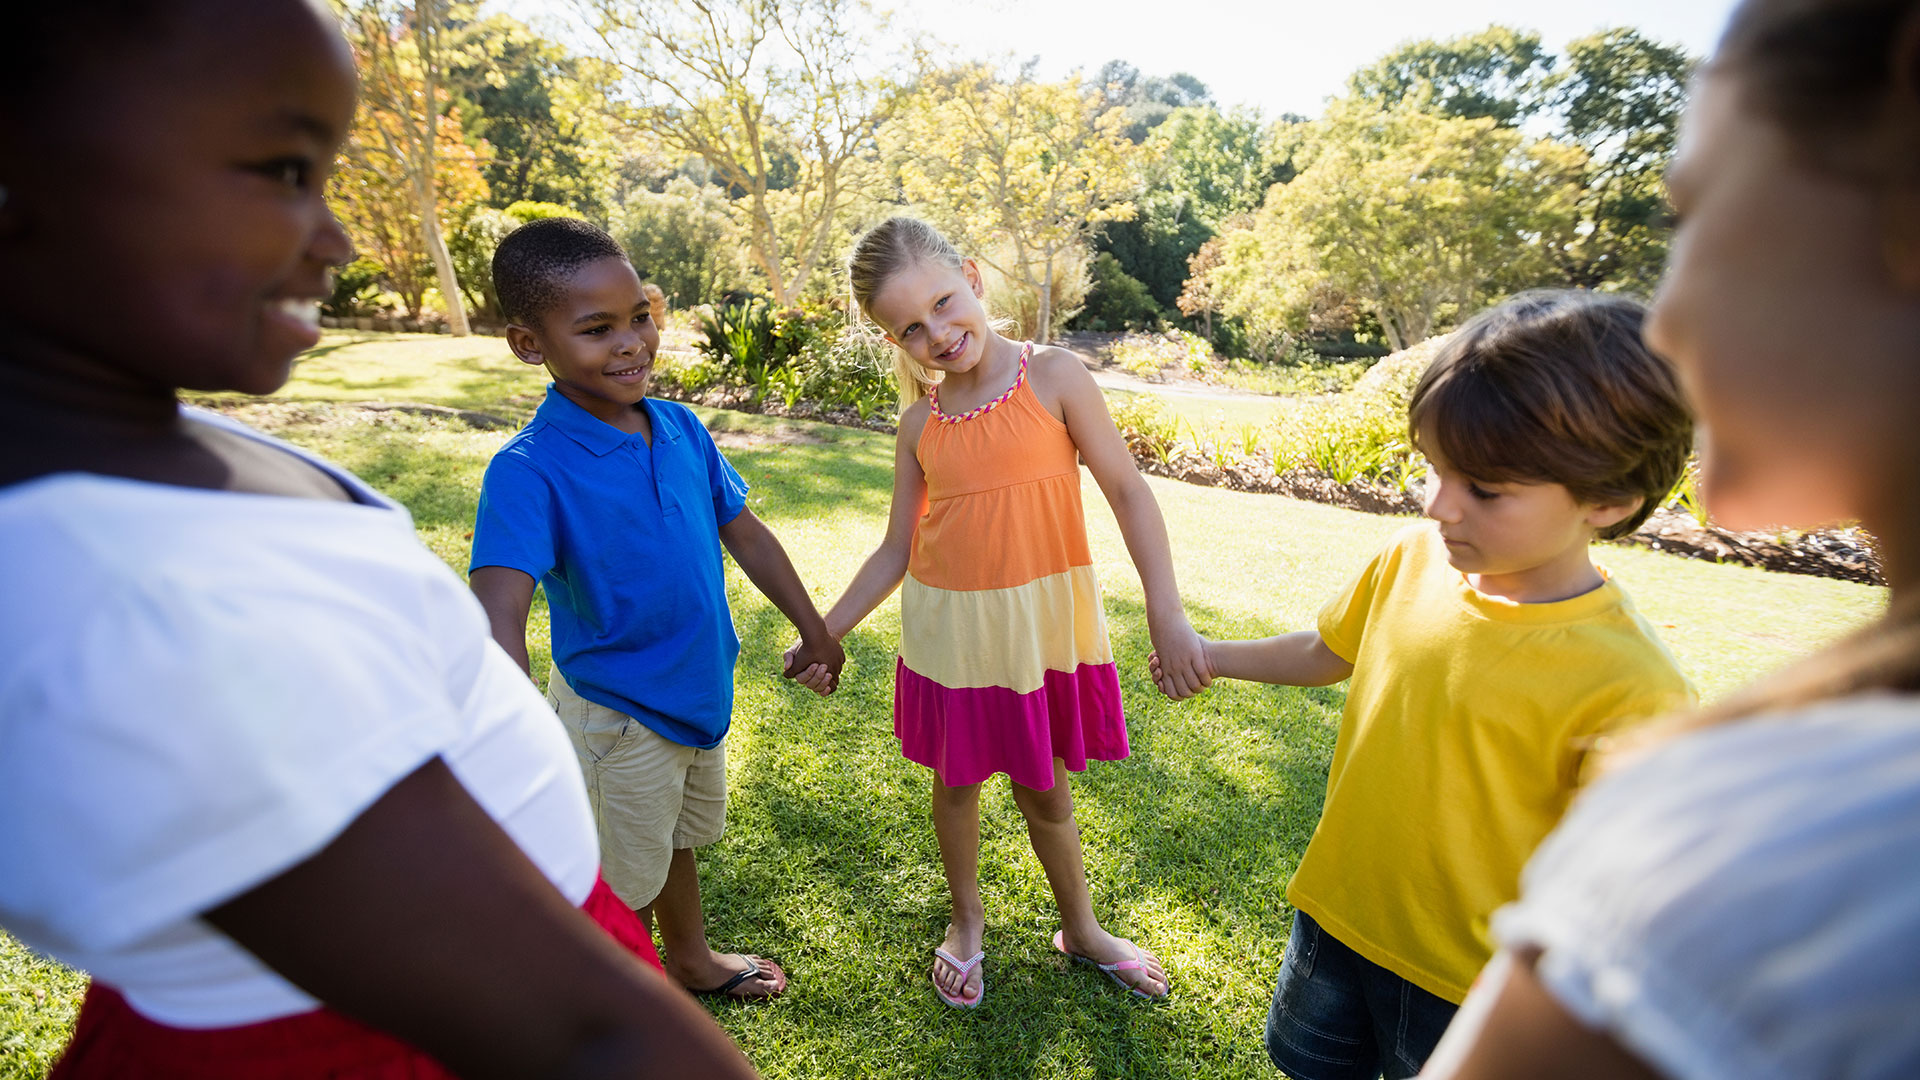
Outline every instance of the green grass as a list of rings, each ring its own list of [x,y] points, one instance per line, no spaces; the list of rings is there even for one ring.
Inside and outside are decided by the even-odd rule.
[[[791,992],[771,1005],[716,1004],[715,1014],[767,1077],[1272,1077],[1258,1034],[1290,916],[1280,895],[1317,819],[1343,691],[1223,684],[1187,704],[1165,702],[1144,676],[1148,642],[1140,589],[1105,501],[1085,483],[1090,537],[1106,599],[1134,752],[1127,762],[1097,763],[1073,784],[1095,907],[1117,932],[1137,937],[1165,959],[1175,987],[1170,1002],[1148,1007],[1052,952],[1053,904],[1004,781],[989,782],[982,804],[982,888],[987,901],[987,1004],[968,1013],[939,1005],[924,974],[947,917],[936,846],[927,817],[928,772],[901,759],[890,731],[891,677],[899,609],[890,599],[847,642],[850,661],[839,692],[824,701],[777,678],[778,657],[792,636],[782,617],[730,566],[730,597],[743,644],[728,761],[732,788],[728,837],[701,856],[710,927],[716,946],[774,954],[794,977]],[[1402,520],[1156,479],[1148,480],[1167,518],[1184,595],[1197,628],[1214,636],[1251,636],[1310,626],[1319,607]],[[1606,547],[1599,552],[1707,695],[1716,697],[1873,616],[1885,601],[1883,589],[1695,562],[1637,549]],[[751,441],[726,452],[754,488],[750,506],[774,527],[821,604],[837,593],[884,530],[891,475],[891,436],[764,417],[697,410],[733,442],[798,430],[821,442]],[[281,433],[346,464],[409,506],[428,545],[463,570],[480,470],[507,433],[470,430],[456,421],[317,406]],[[70,1019],[76,980],[9,945],[0,954],[0,1080],[41,1076]],[[367,397],[395,401],[429,389],[440,403],[500,412],[467,386],[483,346],[422,337],[381,342],[410,388],[386,387],[343,348],[333,373]],[[545,671],[545,607],[532,630],[536,670]],[[539,378],[530,371],[502,393],[521,394]]]
[[[1145,396],[1157,399],[1203,434],[1223,425],[1236,430],[1242,423],[1265,427],[1282,414],[1304,406],[1302,398],[1276,395],[1264,397],[1229,396],[1208,394],[1164,393],[1148,389],[1137,391],[1114,388],[1104,388],[1110,407],[1126,400]]]

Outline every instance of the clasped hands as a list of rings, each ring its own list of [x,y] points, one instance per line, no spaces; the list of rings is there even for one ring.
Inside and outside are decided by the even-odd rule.
[[[837,686],[838,676],[845,662],[845,652],[839,642],[827,636],[811,641],[804,637],[786,650],[783,657],[783,676],[792,679],[823,697],[831,694]]]

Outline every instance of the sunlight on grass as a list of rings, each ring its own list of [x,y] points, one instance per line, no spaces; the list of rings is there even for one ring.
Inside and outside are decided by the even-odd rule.
[[[1104,589],[1134,755],[1122,763],[1097,763],[1073,784],[1093,898],[1111,928],[1159,952],[1175,984],[1171,1001],[1147,1007],[1052,950],[1053,903],[1003,779],[988,783],[983,799],[981,878],[987,903],[988,1003],[973,1013],[939,1005],[924,973],[946,920],[944,888],[927,811],[928,772],[901,759],[891,729],[892,658],[899,631],[897,598],[888,600],[846,643],[850,658],[840,691],[824,701],[777,677],[792,628],[729,563],[729,595],[743,644],[728,755],[732,790],[727,838],[701,856],[710,927],[716,947],[772,954],[794,975],[791,992],[771,1005],[714,1004],[716,1015],[767,1077],[1272,1077],[1258,1034],[1291,915],[1280,896],[1317,819],[1344,691],[1222,683],[1189,703],[1167,703],[1145,679],[1148,638],[1141,590],[1110,512],[1090,479],[1084,485],[1091,543]],[[1317,610],[1404,520],[1154,478],[1190,615],[1203,635],[1247,637],[1312,626]],[[1723,693],[1873,617],[1884,602],[1884,589],[1707,564],[1611,545],[1598,552],[1709,698]],[[777,531],[819,604],[829,603],[884,532],[891,480],[891,436],[750,415],[696,410],[708,425],[730,431],[728,456],[753,487],[749,505]],[[343,463],[408,506],[428,546],[463,573],[481,470],[509,432],[473,430],[456,420],[316,404],[279,433]],[[281,396],[316,401],[401,398],[522,416],[537,402],[543,377],[508,358],[499,339],[391,338],[362,342],[334,334]],[[41,1076],[69,1024],[78,981],[0,939],[0,1078]],[[546,608],[538,598],[530,635],[536,673],[547,669]],[[765,438],[794,429],[818,442]]]

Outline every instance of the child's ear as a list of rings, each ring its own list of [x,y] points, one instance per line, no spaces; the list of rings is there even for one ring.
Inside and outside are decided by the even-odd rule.
[[[984,299],[984,281],[976,262],[971,258],[963,258],[962,271],[968,282],[973,295],[978,299]]]
[[[538,337],[530,328],[516,324],[511,324],[507,327],[506,334],[508,345],[518,359],[530,365],[539,366],[544,365],[544,353]]]
[[[1623,500],[1588,504],[1584,522],[1596,531],[1605,530],[1625,520],[1640,510],[1646,501],[1645,497],[1634,497]]]

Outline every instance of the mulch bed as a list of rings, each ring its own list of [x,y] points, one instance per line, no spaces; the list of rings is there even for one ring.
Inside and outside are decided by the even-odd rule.
[[[1663,507],[1635,533],[1616,541],[1707,561],[1735,563],[1780,572],[1818,576],[1873,585],[1887,584],[1871,537],[1858,527],[1799,532],[1736,532],[1701,523],[1685,512]],[[1418,495],[1365,479],[1344,484],[1319,471],[1292,471],[1276,474],[1266,460],[1254,459],[1225,468],[1179,456],[1167,463],[1135,453],[1142,472],[1207,486],[1281,495],[1377,514],[1421,514]]]

